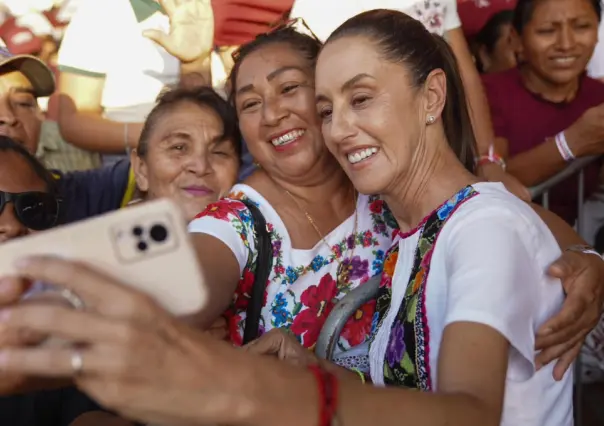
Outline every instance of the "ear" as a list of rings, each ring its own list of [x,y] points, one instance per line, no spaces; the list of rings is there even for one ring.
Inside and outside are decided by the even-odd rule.
[[[145,160],[140,157],[135,149],[133,149],[130,154],[130,159],[133,170],[135,177],[138,189],[143,192],[148,192],[149,188],[148,175],[148,169]]]
[[[479,60],[482,67],[482,72],[486,72],[490,69],[491,65],[491,61],[490,56],[487,54],[486,47],[481,45],[477,52],[477,55]]]
[[[424,85],[424,105],[426,118],[432,116],[438,119],[441,115],[446,101],[447,91],[446,87],[447,83],[446,76],[443,70],[439,69],[434,69],[428,76]]]
[[[513,26],[510,32],[510,45],[514,52],[517,60],[517,62],[522,62],[524,55],[524,49],[521,36],[516,30]]]

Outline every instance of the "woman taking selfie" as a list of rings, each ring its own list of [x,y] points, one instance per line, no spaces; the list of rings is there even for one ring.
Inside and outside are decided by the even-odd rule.
[[[510,195],[500,184],[479,183],[471,173],[473,142],[467,111],[451,109],[464,96],[449,49],[414,20],[397,12],[373,11],[350,20],[331,37],[319,59],[317,70],[318,108],[328,146],[361,191],[380,192],[388,199],[403,233],[388,254],[378,312],[369,355],[372,381],[391,385],[386,389],[363,386],[355,373],[341,373],[333,367],[301,369],[233,349],[179,323],[145,297],[82,265],[55,259],[29,259],[21,264],[22,275],[65,286],[80,295],[88,304],[88,310],[76,311],[53,307],[15,307],[2,312],[5,329],[29,329],[58,335],[87,345],[79,348],[19,348],[2,350],[0,361],[3,371],[48,376],[68,376],[93,397],[127,417],[149,422],[270,425],[275,424],[326,425],[338,423],[348,425],[399,424],[402,415],[409,423],[425,425],[521,425],[568,424],[572,413],[570,394],[572,374],[566,374],[559,383],[553,380],[553,364],[536,371],[534,336],[541,324],[561,307],[562,297],[560,282],[545,275],[546,267],[561,253],[552,235],[529,207]],[[345,65],[345,72],[333,73],[334,61]],[[358,160],[357,151],[368,148],[376,150]],[[6,288],[19,284],[10,278],[1,282]],[[411,392],[397,387],[418,388],[429,392]],[[416,119],[400,122],[400,112]],[[530,391],[526,396],[518,390],[525,385]],[[421,355],[416,360],[412,347]]]

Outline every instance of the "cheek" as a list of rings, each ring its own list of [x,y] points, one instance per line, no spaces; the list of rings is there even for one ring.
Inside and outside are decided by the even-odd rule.
[[[183,163],[174,159],[166,158],[158,158],[153,161],[149,161],[148,166],[149,191],[159,195],[163,195],[170,192],[175,185],[179,177],[183,171]]]
[[[237,182],[238,175],[239,171],[239,160],[234,158],[230,160],[222,162],[214,166],[213,168],[215,171],[216,177],[216,181],[217,189],[219,193],[225,193],[229,191]]]

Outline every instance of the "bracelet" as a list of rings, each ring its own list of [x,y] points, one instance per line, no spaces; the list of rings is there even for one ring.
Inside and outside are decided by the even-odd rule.
[[[488,154],[481,156],[476,159],[476,166],[479,167],[483,166],[486,164],[496,164],[500,166],[504,170],[506,169],[506,165],[505,161],[502,157],[495,153],[493,144],[489,148]]]
[[[307,368],[314,374],[316,380],[319,392],[319,426],[331,426],[335,425],[335,417],[337,412],[338,400],[338,382],[336,377],[331,373],[323,369],[317,365],[312,365]]]
[[[567,162],[573,161],[576,157],[575,156],[568,145],[564,132],[561,132],[556,135],[554,139],[558,150],[562,158]]]
[[[359,377],[362,383],[362,384],[366,384],[366,379],[365,374],[358,369],[356,368],[354,368],[350,371],[356,372]]]
[[[576,244],[578,245],[573,245],[565,249],[565,251],[578,252],[576,253],[590,254],[595,255],[602,259],[602,255],[596,251],[593,247],[586,245]]]

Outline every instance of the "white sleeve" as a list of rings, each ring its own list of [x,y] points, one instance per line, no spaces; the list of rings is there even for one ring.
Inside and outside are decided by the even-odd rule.
[[[216,203],[209,205],[204,212],[188,224],[188,231],[191,233],[201,233],[209,235],[223,242],[232,251],[238,262],[241,274],[248,263],[254,260],[253,254],[255,249],[254,234],[254,226],[249,211],[243,203],[223,199]]]
[[[116,2],[105,0],[81,0],[77,10],[65,31],[58,55],[59,68],[63,71],[95,77],[104,77],[107,72],[108,66],[112,61],[112,53],[115,49],[112,45],[114,29],[108,30],[108,20],[113,14],[123,13],[122,9],[110,10]]]
[[[465,217],[460,217],[464,224],[463,229],[457,227],[453,228],[446,247],[448,284],[447,307],[444,326],[457,322],[473,322],[487,325],[502,334],[510,342],[512,360],[519,359],[518,368],[508,371],[519,380],[526,380],[534,374],[534,338],[536,319],[539,312],[540,288],[543,284],[544,271],[538,271],[536,257],[529,250],[521,233],[513,224],[519,222],[510,214],[493,213],[488,215],[471,213]],[[527,229],[527,235],[532,235]]]
[[[457,0],[450,0],[446,2],[446,7],[444,20],[443,25],[445,33],[447,32],[461,27],[461,20],[460,20],[457,8]]]

